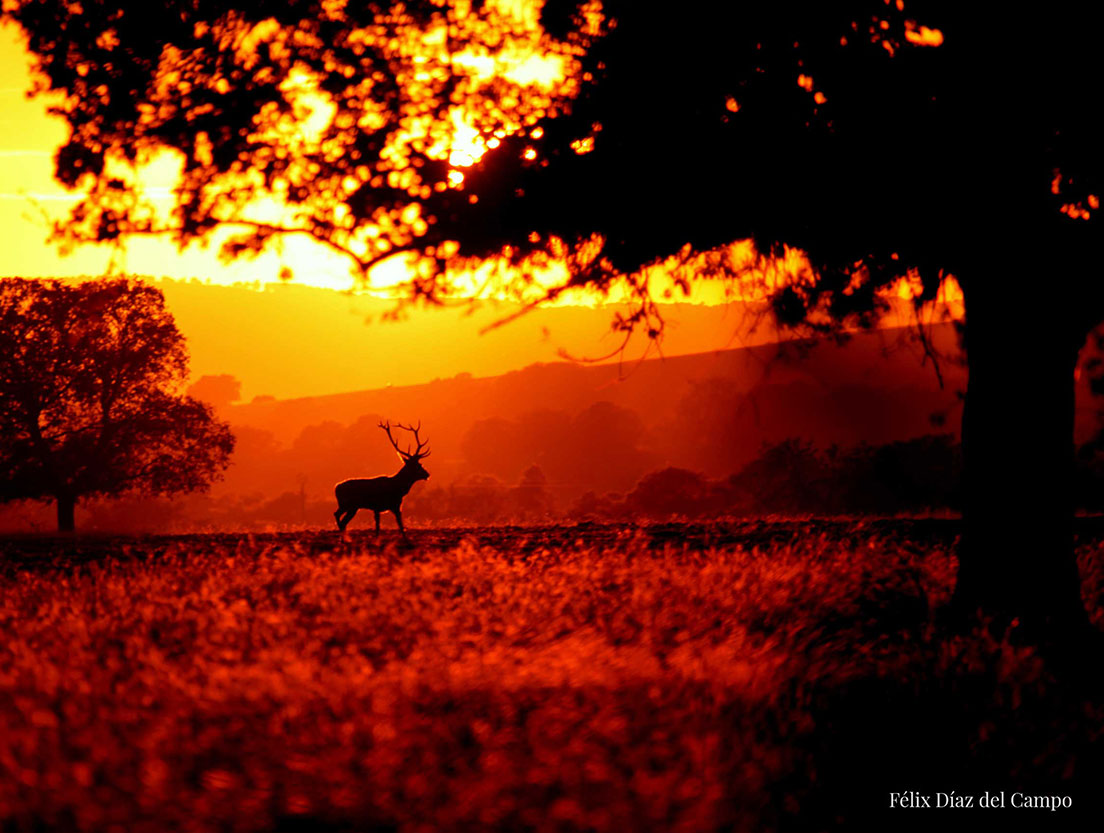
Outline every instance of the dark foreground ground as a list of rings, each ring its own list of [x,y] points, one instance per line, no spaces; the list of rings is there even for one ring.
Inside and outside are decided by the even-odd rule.
[[[1098,830],[1104,818],[1104,701],[1056,680],[1033,649],[986,633],[950,636],[934,623],[954,584],[956,522],[891,520],[864,523],[828,522],[416,530],[406,546],[392,534],[309,532],[264,535],[0,540],[0,830],[259,831],[613,830],[628,831],[985,829]],[[1104,539],[1097,521],[1081,522],[1079,552],[1089,606],[1100,625]],[[890,808],[892,793],[904,793],[931,809]],[[978,808],[986,794],[1003,798],[1004,808]]]

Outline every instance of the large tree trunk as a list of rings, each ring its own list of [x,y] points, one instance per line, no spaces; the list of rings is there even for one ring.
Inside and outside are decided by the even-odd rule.
[[[57,507],[57,520],[59,532],[73,532],[75,529],[75,507],[76,501],[74,496],[65,494],[60,494],[56,497]]]
[[[965,468],[964,525],[959,574],[951,610],[958,618],[973,618],[978,612],[993,619],[998,628],[1017,627],[1030,641],[1060,641],[1088,626],[1073,549],[1074,375],[1077,356],[1084,337],[1069,312],[1040,296],[1047,291],[1041,286],[1036,293],[1010,280],[991,284],[981,301],[967,295],[967,351],[970,375],[963,418],[963,444]]]

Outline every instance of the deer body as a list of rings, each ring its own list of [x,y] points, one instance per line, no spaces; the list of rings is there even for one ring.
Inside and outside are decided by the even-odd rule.
[[[417,429],[399,425],[414,432],[418,446],[415,451],[405,451],[399,448],[390,431],[390,423],[381,423],[379,427],[384,428],[404,465],[395,475],[345,480],[335,485],[335,495],[338,505],[334,515],[339,530],[343,531],[360,509],[370,510],[374,513],[376,532],[380,531],[380,514],[389,511],[393,513],[401,533],[405,536],[401,510],[402,500],[417,481],[428,479],[429,474],[419,462],[430,453],[423,450],[425,444],[418,439]]]

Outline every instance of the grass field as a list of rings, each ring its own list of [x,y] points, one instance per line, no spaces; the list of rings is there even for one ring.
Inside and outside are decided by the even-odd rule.
[[[495,830],[698,831],[769,829],[935,829],[984,823],[1005,829],[1079,829],[1100,816],[1090,797],[1101,783],[1104,707],[1057,685],[1033,650],[978,632],[968,637],[946,636],[933,624],[953,585],[955,522],[931,520],[854,524],[820,522],[415,531],[405,547],[392,534],[312,532],[251,537],[13,539],[0,542],[0,831],[385,831]],[[1072,795],[1073,809],[889,811],[889,791],[951,791],[959,795],[995,791]],[[1099,535],[1080,544],[1080,563],[1098,623],[1104,576]]]

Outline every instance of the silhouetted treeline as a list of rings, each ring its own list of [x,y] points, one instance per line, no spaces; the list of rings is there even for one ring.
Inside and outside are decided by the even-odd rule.
[[[866,444],[850,449],[819,449],[808,442],[793,438],[765,446],[753,461],[726,479],[713,479],[694,471],[672,466],[646,475],[627,495],[587,493],[575,503],[570,513],[577,517],[593,516],[597,518],[746,516],[784,514],[887,514],[959,509],[962,451],[952,435],[946,433],[875,446]]]
[[[728,477],[714,478],[688,468],[668,466],[646,472],[627,489],[558,494],[542,465],[531,464],[515,478],[493,474],[468,474],[436,486],[432,480],[410,493],[403,510],[414,525],[537,523],[558,521],[733,517],[780,515],[880,515],[959,511],[961,498],[961,448],[953,434],[935,434],[887,444],[821,448],[799,437],[764,445],[753,460]],[[154,499],[91,502],[83,508],[82,529],[107,531],[245,529],[332,525],[333,498],[310,494],[303,477],[297,487],[272,495],[259,492],[218,496],[198,495],[176,500]],[[1090,512],[1104,511],[1104,455],[1091,443],[1081,448],[1078,463],[1077,496],[1079,509]],[[0,525],[49,529],[52,517],[47,507],[25,504],[5,510]]]

